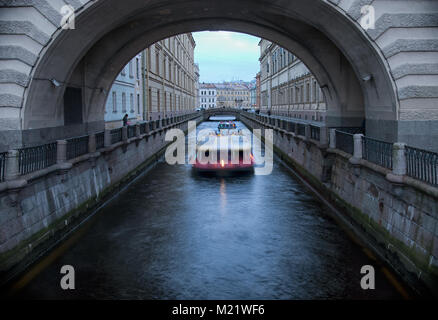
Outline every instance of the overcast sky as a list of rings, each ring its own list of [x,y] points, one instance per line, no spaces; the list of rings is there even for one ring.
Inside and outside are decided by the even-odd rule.
[[[236,80],[250,81],[254,79],[256,74],[259,70],[259,49],[258,44],[260,38],[244,34],[224,31],[216,31],[214,32],[207,31],[203,32],[194,32],[193,36],[196,42],[195,53],[195,62],[199,64],[200,72],[200,82],[218,82]]]

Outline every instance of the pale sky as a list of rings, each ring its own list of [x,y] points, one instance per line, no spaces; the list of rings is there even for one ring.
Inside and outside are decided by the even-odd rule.
[[[240,33],[224,31],[206,31],[202,32],[194,32],[193,36],[196,42],[195,53],[195,62],[199,64],[200,74],[200,82],[218,82],[236,80],[250,81],[254,79],[256,74],[260,68],[258,59],[259,57],[259,49],[258,44],[260,38]]]

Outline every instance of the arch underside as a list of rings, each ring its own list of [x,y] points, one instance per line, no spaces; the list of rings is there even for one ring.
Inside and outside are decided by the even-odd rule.
[[[216,1],[157,1],[131,0],[125,1],[101,0],[78,12],[75,23],[76,29],[59,31],[34,68],[33,78],[26,92],[22,116],[23,140],[36,138],[44,140],[94,132],[103,128],[105,103],[111,85],[121,69],[132,57],[143,49],[160,40],[181,33],[210,30],[221,30],[242,32],[261,37],[278,44],[298,56],[315,76],[323,91],[327,105],[327,126],[360,126],[366,117],[367,134],[387,140],[397,140],[398,102],[393,82],[385,64],[378,52],[359,27],[330,5],[319,0],[299,1],[232,1],[228,0]],[[66,83],[83,89],[83,125],[64,127],[63,98]],[[56,88],[47,79],[56,79],[64,84]],[[368,75],[372,76],[371,81],[363,81]]]

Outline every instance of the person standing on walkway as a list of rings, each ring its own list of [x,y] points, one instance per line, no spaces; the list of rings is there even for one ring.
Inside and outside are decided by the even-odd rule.
[[[123,126],[127,126],[128,124],[128,114],[125,114],[124,118],[123,116]]]

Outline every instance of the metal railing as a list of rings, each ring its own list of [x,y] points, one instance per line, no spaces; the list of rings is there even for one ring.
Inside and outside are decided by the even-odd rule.
[[[336,148],[341,150],[347,153],[352,154],[354,153],[354,143],[353,134],[337,130],[335,131],[336,135]]]
[[[131,138],[135,136],[136,134],[136,127],[135,125],[131,125],[127,127],[127,132],[128,138]]]
[[[30,173],[39,170],[43,169],[55,164],[57,159],[57,143],[55,142],[42,145],[33,147],[29,147],[23,148],[18,150],[19,164],[19,173],[22,175]]]
[[[115,128],[117,129],[113,129],[110,131],[111,139],[111,144],[113,144],[122,141],[122,128]]]
[[[433,185],[438,186],[438,153],[433,152],[419,149],[411,147],[406,147],[405,150],[406,154],[407,168],[407,175],[412,177],[426,182]]]
[[[99,132],[101,133],[96,133],[95,137],[96,141],[96,149],[100,149],[104,147],[104,145],[105,133],[103,132]]]
[[[316,141],[320,141],[320,131],[321,133],[320,127],[316,126],[310,125],[310,137],[311,139]]]
[[[393,165],[392,152],[393,148],[393,144],[386,142],[370,138],[364,136],[362,146],[362,155],[364,159],[381,166],[392,170]]]
[[[83,136],[81,137],[77,137],[69,139],[67,139],[67,149],[66,154],[67,160],[73,159],[88,153],[88,148],[89,136]]]
[[[363,127],[330,127],[330,129],[334,129],[343,132],[353,134],[365,134],[365,131]]]
[[[0,182],[4,181],[5,173],[5,168],[6,158],[7,152],[4,152],[0,153]]]

